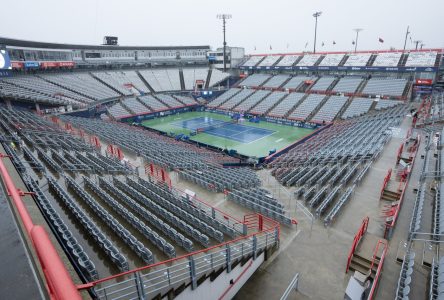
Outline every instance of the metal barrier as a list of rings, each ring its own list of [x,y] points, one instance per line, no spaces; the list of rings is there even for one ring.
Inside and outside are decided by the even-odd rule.
[[[360,241],[363,235],[366,233],[369,221],[369,217],[365,217],[363,221],[354,238],[351,249],[350,249],[347,261],[346,268],[346,273],[348,272],[351,261],[352,258],[355,252],[356,248]]]
[[[294,290],[297,291],[298,289],[299,277],[299,273],[296,273],[286,290],[280,299],[281,300],[286,300],[290,294],[290,292]]]
[[[256,259],[257,255],[266,249],[274,247],[279,245],[279,223],[261,215],[257,215],[257,225],[250,228],[262,228],[262,231],[257,232],[202,250],[198,251],[179,257],[98,280],[84,285],[78,286],[80,290],[93,288],[99,299],[119,299],[123,298],[140,299],[151,298],[169,293],[172,289],[177,288],[183,285],[190,285],[192,289],[196,288],[198,279],[207,276],[212,273],[219,270],[225,270],[229,273],[233,264],[242,260],[249,259]],[[248,218],[251,225],[254,218]]]
[[[7,190],[12,200],[26,231],[28,236],[32,242],[33,247],[37,255],[39,262],[44,274],[48,293],[51,299],[65,299],[69,300],[82,299],[70,275],[43,227],[34,224],[24,203],[21,198],[22,196],[10,176],[1,158],[6,157],[0,153],[0,173]]]

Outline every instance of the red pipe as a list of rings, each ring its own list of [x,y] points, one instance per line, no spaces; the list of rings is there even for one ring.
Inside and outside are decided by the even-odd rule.
[[[63,300],[82,299],[68,272],[65,266],[53,245],[48,235],[42,226],[36,225],[31,229],[31,237],[43,271],[44,273],[51,298]]]
[[[56,300],[69,299],[78,300],[82,299],[67,270],[50,239],[43,227],[34,225],[31,217],[26,207],[21,198],[20,194],[1,159],[0,160],[0,174],[10,195],[29,238],[31,239],[33,246],[38,258],[46,280],[46,284],[50,298]],[[0,153],[0,158],[4,156]]]

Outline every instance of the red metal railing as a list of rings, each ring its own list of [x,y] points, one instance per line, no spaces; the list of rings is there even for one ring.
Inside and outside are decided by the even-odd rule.
[[[352,258],[361,239],[364,234],[366,233],[369,221],[369,217],[365,217],[362,222],[355,236],[348,256],[346,268],[346,273],[348,272],[351,261]]]
[[[380,193],[380,199],[381,199],[385,189],[391,177],[392,172],[392,168],[390,168],[387,172],[386,177],[385,175],[383,183]]]
[[[0,154],[0,173],[7,190],[18,213],[19,217],[23,224],[27,234],[37,255],[38,259],[46,280],[46,285],[48,293],[51,299],[65,299],[69,300],[74,299],[82,299],[73,281],[44,228],[34,224],[30,215],[22,199],[20,194],[1,159],[4,155]]]
[[[258,220],[261,218],[265,221],[266,227],[261,231],[254,232],[244,236],[239,237],[230,241],[224,242],[220,244],[212,246],[208,248],[196,251],[177,257],[167,260],[155,263],[147,266],[141,267],[128,271],[117,274],[91,282],[77,286],[77,289],[80,290],[89,289],[94,287],[101,283],[127,275],[142,271],[146,271],[154,268],[159,266],[166,265],[170,266],[175,262],[185,259],[189,259],[190,257],[205,253],[211,250],[216,249],[221,249],[227,245],[231,245],[243,240],[248,240],[254,236],[258,234],[271,233],[276,230],[279,232],[280,228],[280,224],[272,219],[266,217],[256,213],[257,217],[255,218],[249,217],[250,219],[254,219]],[[252,228],[259,228],[259,225],[257,225]]]
[[[381,254],[379,261],[378,267],[373,282],[369,295],[367,299],[372,300],[375,295],[376,291],[382,271],[384,261],[385,257],[388,247],[387,242],[384,240],[379,240],[374,252],[371,266],[371,270],[373,269],[375,261],[377,260],[377,256],[379,249],[381,245],[384,247]]]
[[[406,175],[402,177],[401,184],[403,184],[402,191],[400,197],[399,202],[397,206],[392,219],[390,223],[386,223],[384,236],[386,239],[389,238],[389,234],[391,230],[392,229],[393,229],[396,223],[398,215],[402,205],[406,189],[407,189],[409,178],[410,177],[412,168],[413,168],[417,152],[418,151],[421,140],[420,134],[419,136],[418,134],[417,139],[415,151],[411,156],[411,161],[410,170]]]

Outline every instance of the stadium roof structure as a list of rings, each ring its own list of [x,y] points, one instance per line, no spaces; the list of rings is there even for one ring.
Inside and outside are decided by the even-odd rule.
[[[51,49],[70,49],[68,50],[77,49],[100,50],[168,50],[175,49],[179,50],[186,49],[206,49],[210,50],[210,46],[206,45],[198,46],[200,45],[186,46],[125,46],[103,45],[88,45],[68,44],[56,43],[40,42],[7,38],[5,37],[0,37],[0,45],[12,46],[19,47],[36,48]]]

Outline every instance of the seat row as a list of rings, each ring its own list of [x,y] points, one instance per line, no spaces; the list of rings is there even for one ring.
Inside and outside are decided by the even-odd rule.
[[[62,240],[64,245],[69,252],[70,256],[76,260],[76,264],[80,267],[83,273],[87,278],[88,280],[93,281],[98,279],[98,274],[95,266],[84,250],[60,216],[40,188],[37,182],[28,176],[25,182],[34,194],[34,198],[36,199],[39,206],[47,221],[53,225],[56,231],[54,233]]]
[[[57,196],[65,206],[69,209],[76,219],[82,226],[91,237],[96,241],[99,246],[111,260],[119,269],[121,272],[128,271],[129,267],[127,259],[118,249],[112,242],[100,229],[95,222],[90,219],[84,211],[80,207],[66,192],[52,177],[47,177],[49,188],[53,190]]]
[[[216,239],[217,241],[222,242],[223,240],[223,234],[219,231],[213,228],[187,212],[164,198],[160,195],[154,192],[145,186],[127,177],[126,183],[133,188],[142,194],[148,197],[169,212],[168,216],[170,217],[171,221],[175,223],[177,227],[184,231],[189,236],[203,245],[203,246],[208,247],[210,242],[207,234]],[[195,227],[201,228],[199,230],[195,228]],[[206,233],[204,235],[200,230]]]
[[[193,245],[191,241],[180,235],[175,235],[169,232],[170,227],[162,221],[141,207],[135,204],[138,204],[128,197],[126,197],[122,194],[119,195],[119,200],[122,200],[133,209],[129,210],[117,201],[106,192],[102,188],[87,177],[83,177],[85,186],[90,189],[110,207],[118,214],[123,216],[124,219],[135,229],[154,244],[170,258],[175,257],[176,252],[173,246],[161,237],[152,229],[131,212],[133,211],[157,227],[169,236],[174,237],[177,243],[189,251],[193,251]]]
[[[66,182],[67,186],[73,190],[77,196],[83,200],[94,212],[100,219],[106,223],[108,227],[116,233],[122,240],[125,243],[144,261],[148,264],[152,264],[154,260],[152,252],[148,249],[136,238],[114,218],[111,214],[95,201],[90,195],[86,193],[82,187],[69,177],[65,177]]]
[[[230,225],[225,223],[228,221],[224,218],[218,219],[213,209],[210,213],[205,211],[202,207],[198,207],[195,205],[188,199],[184,196],[179,197],[171,192],[165,185],[161,185],[139,178],[138,183],[148,189],[152,191],[155,195],[159,195],[169,202],[182,209],[192,215],[197,219],[205,222],[199,226],[205,232],[220,242],[223,237],[218,231],[222,232],[233,238],[238,236],[239,232]],[[207,226],[204,226],[206,222]]]

